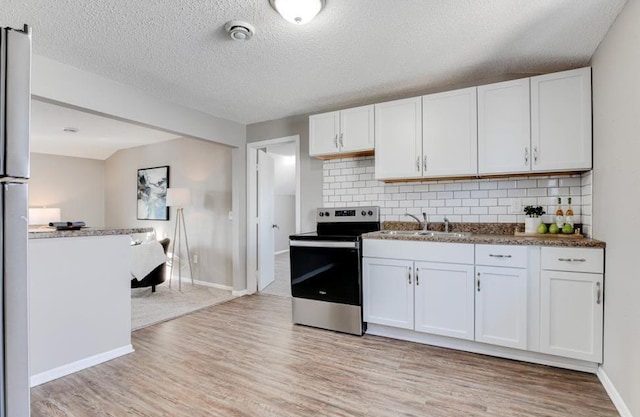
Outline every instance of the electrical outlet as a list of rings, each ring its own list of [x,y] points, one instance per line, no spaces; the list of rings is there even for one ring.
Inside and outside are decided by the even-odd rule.
[[[512,199],[512,201],[509,210],[510,214],[521,214],[522,212],[522,205],[520,199]]]
[[[198,255],[193,255],[193,263],[196,264],[198,263]]]
[[[228,220],[233,220],[233,213],[234,212],[230,211],[228,213]]]

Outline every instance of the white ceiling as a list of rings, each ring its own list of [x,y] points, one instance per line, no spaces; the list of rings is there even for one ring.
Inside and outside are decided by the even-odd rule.
[[[541,73],[587,65],[594,51],[627,0],[327,0],[326,8],[308,25],[296,26],[284,21],[270,6],[268,0],[164,0],[142,1],[120,0],[99,1],[3,0],[0,4],[0,25],[19,27],[25,22],[33,27],[34,52],[136,87],[152,95],[244,124],[409,95],[413,93],[506,75]],[[256,27],[257,33],[249,42],[230,41],[223,29],[224,23],[232,19],[246,20]]]
[[[117,120],[35,100],[32,100],[31,133],[31,152],[87,158],[105,160],[117,150],[156,143],[177,138],[179,136]],[[66,133],[63,129],[69,127],[78,128],[78,133]]]

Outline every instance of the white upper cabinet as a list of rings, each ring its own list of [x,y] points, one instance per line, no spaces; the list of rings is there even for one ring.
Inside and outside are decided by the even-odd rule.
[[[478,175],[506,174],[511,173],[525,173],[530,171],[532,163],[530,136],[530,91],[529,78],[498,83],[478,87]]]
[[[477,175],[477,112],[476,87],[464,89],[423,96],[422,109],[423,137],[422,146],[422,177],[460,176]]]
[[[375,178],[380,179],[418,178],[422,176],[422,97],[413,98],[375,104]]]
[[[374,109],[373,105],[354,108],[310,116],[309,121],[309,152],[310,156],[325,156],[371,152],[374,148]]]
[[[310,156],[316,156],[334,154],[340,151],[338,139],[339,133],[339,111],[310,116],[309,121],[309,152]]]
[[[585,170],[592,169],[592,122],[591,99],[591,68],[586,68],[538,76],[531,78],[531,135],[533,163],[532,168],[533,172]]]

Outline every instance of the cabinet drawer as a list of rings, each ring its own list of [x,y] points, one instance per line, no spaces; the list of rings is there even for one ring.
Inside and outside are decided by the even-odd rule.
[[[579,272],[604,273],[604,253],[603,249],[595,248],[569,248],[543,247],[541,251],[541,261],[542,269],[546,270],[569,271]]]
[[[503,245],[475,245],[475,262],[477,265],[498,266],[521,268],[527,268],[527,258],[528,248],[525,246]]]

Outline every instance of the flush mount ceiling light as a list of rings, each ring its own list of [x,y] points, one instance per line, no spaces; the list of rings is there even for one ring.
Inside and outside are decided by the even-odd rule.
[[[225,23],[225,30],[233,40],[240,41],[245,41],[250,39],[255,33],[255,28],[249,23],[237,20],[233,20]]]
[[[325,5],[325,0],[269,0],[271,5],[285,20],[298,25],[302,25],[311,21],[322,9]]]

